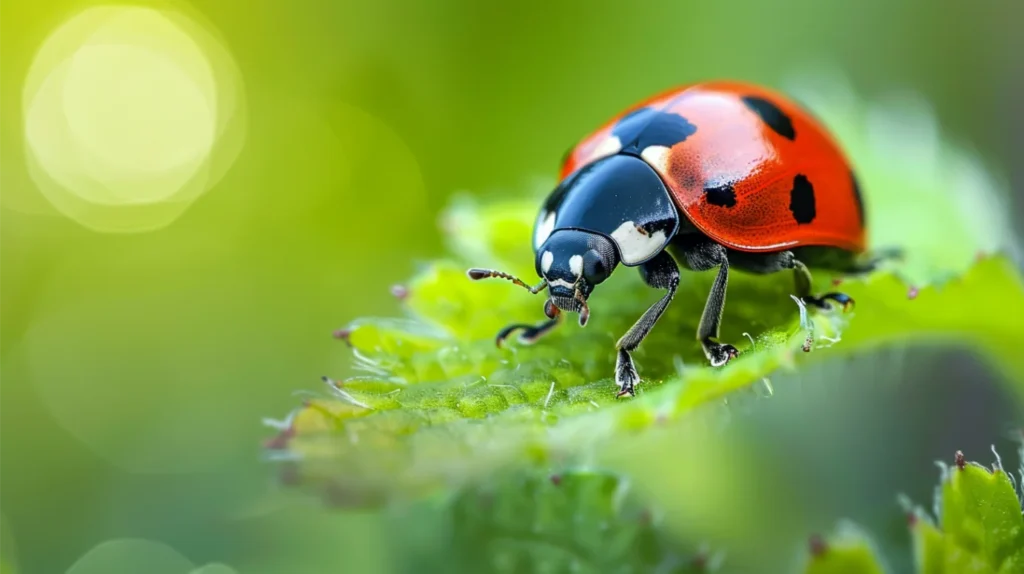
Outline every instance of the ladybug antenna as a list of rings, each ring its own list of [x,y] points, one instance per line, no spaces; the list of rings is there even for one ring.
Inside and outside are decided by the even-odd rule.
[[[475,268],[467,270],[468,277],[473,280],[479,280],[489,278],[500,278],[508,280],[528,290],[532,294],[536,294],[546,288],[548,284],[546,279],[541,281],[538,285],[531,287],[516,277],[500,271],[494,270]]]

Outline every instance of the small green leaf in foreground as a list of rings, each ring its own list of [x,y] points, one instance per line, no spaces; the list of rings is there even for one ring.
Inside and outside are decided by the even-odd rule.
[[[912,507],[904,501],[908,511],[913,548],[916,574],[1024,574],[1024,495],[1018,495],[1015,479],[1024,481],[1024,469],[1016,479],[1005,471],[998,462],[991,468],[966,460],[962,452],[957,452],[952,465],[942,464],[942,478],[937,492],[936,507],[939,517],[938,525],[921,507]],[[855,529],[845,528],[840,536],[812,546],[807,559],[805,574],[882,574],[890,571],[882,567],[868,537]],[[1019,453],[1024,460],[1024,440]]]
[[[809,553],[804,570],[804,574],[884,574],[885,570],[880,565],[868,538],[850,524],[846,524],[838,533],[826,539],[815,537],[811,539]]]
[[[973,573],[1012,574],[1024,572],[1024,516],[1022,512],[1022,501],[1018,497],[1012,477],[998,463],[991,468],[965,460],[964,455],[958,451],[953,465],[943,465],[943,478],[938,495],[941,506],[940,524],[936,527],[920,509],[914,511],[912,528],[916,561],[920,574]],[[1017,479],[1024,480],[1024,474]]]

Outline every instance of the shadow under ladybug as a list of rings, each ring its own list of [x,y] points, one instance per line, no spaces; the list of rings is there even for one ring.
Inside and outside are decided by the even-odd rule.
[[[718,341],[730,267],[759,275],[792,270],[796,294],[808,306],[829,310],[831,300],[846,310],[854,301],[842,292],[813,295],[810,267],[848,274],[865,273],[896,252],[871,258],[866,253],[863,205],[855,176],[841,150],[817,121],[786,98],[761,87],[735,82],[713,82],[688,86],[656,95],[621,114],[578,144],[564,158],[561,181],[542,206],[534,227],[535,269],[542,282],[532,287],[515,277],[497,270],[469,269],[470,279],[501,278],[510,280],[536,294],[548,289],[544,310],[547,320],[535,325],[513,324],[498,332],[497,343],[520,330],[520,340],[531,344],[559,324],[563,311],[578,313],[581,327],[589,320],[588,300],[596,286],[605,281],[618,266],[637,267],[645,284],[666,291],[618,341],[615,374],[618,396],[634,396],[639,377],[631,357],[673,299],[680,281],[679,264],[690,271],[718,270],[695,333],[711,366],[720,367],[739,354],[735,346]]]

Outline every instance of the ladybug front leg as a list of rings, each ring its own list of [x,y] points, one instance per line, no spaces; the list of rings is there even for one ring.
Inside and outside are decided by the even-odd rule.
[[[680,276],[677,264],[668,251],[663,251],[640,267],[641,276],[646,284],[654,288],[667,290],[664,296],[650,307],[617,343],[616,382],[619,387],[618,396],[635,396],[635,386],[640,380],[630,353],[638,347],[664,312],[674,296],[678,287]]]
[[[544,312],[548,319],[547,321],[536,325],[524,324],[512,324],[502,329],[496,336],[496,343],[498,347],[501,347],[504,341],[514,332],[518,330],[523,331],[518,340],[520,343],[528,345],[533,343],[551,331],[560,323],[561,315],[560,310],[549,298],[544,305]]]
[[[496,342],[497,346],[501,347],[503,343],[510,335],[516,331],[521,330],[522,332],[517,339],[522,344],[528,345],[533,343],[554,329],[560,322],[561,315],[556,315],[555,317],[537,325],[523,324],[512,324],[502,329],[496,336]]]

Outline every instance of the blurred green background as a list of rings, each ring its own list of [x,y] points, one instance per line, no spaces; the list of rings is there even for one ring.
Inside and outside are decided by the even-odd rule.
[[[245,129],[235,134],[241,146],[220,180],[168,224],[140,233],[104,233],[51,208],[29,170],[23,95],[32,61],[48,36],[66,20],[94,4],[86,2],[9,0],[0,5],[2,242],[0,476],[4,550],[13,549],[17,572],[64,572],[90,549],[107,540],[142,538],[165,543],[196,565],[219,561],[240,572],[372,571],[384,562],[376,516],[349,513],[345,518],[283,495],[259,453],[269,432],[260,418],[279,416],[298,401],[293,393],[319,388],[319,375],[349,375],[349,356],[329,334],[355,316],[397,314],[389,287],[414,273],[418,262],[441,253],[436,217],[453,193],[514,194],[553,178],[564,149],[620,108],[668,86],[713,77],[739,78],[781,87],[792,75],[823,68],[843,73],[866,98],[911,89],[931,101],[946,136],[978,149],[1004,179],[1020,168],[1024,4],[1002,0],[715,2],[488,3],[465,0],[349,2],[218,1],[138,4],[180,10],[219,41],[237,69]],[[968,417],[947,437],[923,423],[960,404],[989,413],[1002,400],[983,369],[964,357],[914,358],[916,378],[948,380],[928,388],[926,401],[897,385],[878,389],[907,410],[846,402],[849,422],[875,416],[895,434],[886,461],[907,450],[930,477],[929,460],[970,444],[980,457],[1015,415],[1012,411],[987,423]],[[885,490],[867,488],[840,496],[839,508],[810,501],[829,517]],[[881,369],[871,380],[896,382]],[[180,571],[169,554],[165,571]]]

